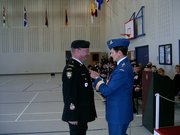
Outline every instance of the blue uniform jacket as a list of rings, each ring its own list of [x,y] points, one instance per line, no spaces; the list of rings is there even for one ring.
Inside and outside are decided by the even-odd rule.
[[[106,98],[106,118],[107,122],[114,124],[124,124],[128,123],[133,120],[133,113],[132,100],[133,80],[133,70],[128,58],[126,58],[120,62],[114,70],[111,75],[108,83],[103,83],[99,86],[99,90]],[[95,80],[95,85],[99,82]]]

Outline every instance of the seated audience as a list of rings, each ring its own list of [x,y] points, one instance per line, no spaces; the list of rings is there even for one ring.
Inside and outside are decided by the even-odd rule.
[[[153,73],[157,73],[157,67],[154,65],[153,64],[151,69]]]
[[[150,62],[145,66],[144,71],[147,71],[152,72],[152,68],[151,70],[152,66],[152,63]]]
[[[133,100],[132,98],[133,104],[133,109],[134,113],[138,113],[138,98],[142,96],[142,76],[140,72],[141,70],[139,65],[137,64],[132,64],[133,68],[134,76],[134,80],[133,95]],[[136,100],[136,104],[135,106],[135,102]]]
[[[164,76],[165,76],[165,70],[163,68],[159,68],[157,71],[158,74]]]

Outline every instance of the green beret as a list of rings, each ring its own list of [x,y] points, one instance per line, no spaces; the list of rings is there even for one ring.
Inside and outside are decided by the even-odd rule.
[[[90,42],[89,41],[81,40],[76,40],[72,42],[71,47],[72,48],[89,48],[90,44]]]

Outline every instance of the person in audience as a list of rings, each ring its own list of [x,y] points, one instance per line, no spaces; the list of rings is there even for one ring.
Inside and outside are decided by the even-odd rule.
[[[180,65],[176,65],[175,68],[176,73],[173,79],[173,81],[175,85],[175,96],[179,96],[180,98]]]
[[[159,68],[157,71],[158,74],[164,76],[165,76],[165,70],[163,68]]]
[[[153,73],[157,73],[157,67],[154,65],[153,64],[151,70]]]
[[[150,62],[145,66],[144,71],[152,72],[152,63]]]
[[[133,65],[134,76],[134,80],[133,95],[133,112],[135,113],[139,113],[137,112],[138,108],[137,109],[136,106],[137,104],[137,108],[138,106],[138,98],[142,96],[142,76],[140,72],[140,68],[138,64],[133,64],[132,67]],[[135,106],[135,102],[136,100],[136,105]]]

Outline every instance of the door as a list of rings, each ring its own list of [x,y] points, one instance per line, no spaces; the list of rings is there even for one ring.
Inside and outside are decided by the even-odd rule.
[[[137,47],[135,48],[136,60],[138,64],[142,64],[143,68],[149,61],[149,52],[148,45],[146,46]]]
[[[65,54],[66,54],[66,65],[67,63],[71,57],[71,51],[67,50]]]

